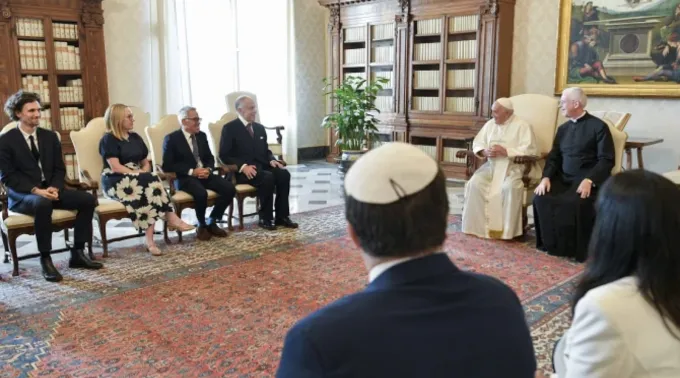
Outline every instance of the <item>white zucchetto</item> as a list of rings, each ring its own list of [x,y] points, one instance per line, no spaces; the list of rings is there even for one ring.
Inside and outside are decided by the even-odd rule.
[[[513,105],[510,99],[505,97],[504,97],[496,100],[497,103],[503,107],[508,110],[514,110]]]
[[[366,153],[355,162],[346,174],[344,181],[345,193],[360,202],[380,205],[393,203],[404,197],[418,193],[433,182],[439,170],[437,162],[427,154],[418,148],[410,144],[399,142],[392,142],[383,145]]]

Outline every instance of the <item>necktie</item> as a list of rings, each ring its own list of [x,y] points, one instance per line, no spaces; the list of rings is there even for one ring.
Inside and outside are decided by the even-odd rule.
[[[193,155],[198,165],[198,167],[201,167],[202,163],[201,163],[198,145],[197,140],[195,134],[191,134],[192,151]]]
[[[34,137],[33,135],[29,136],[29,137],[31,152],[33,156],[37,163],[40,163],[40,155],[34,141]]]
[[[246,127],[246,128],[249,133],[252,139],[253,137],[254,139],[254,132],[252,127],[252,123],[248,123]]]

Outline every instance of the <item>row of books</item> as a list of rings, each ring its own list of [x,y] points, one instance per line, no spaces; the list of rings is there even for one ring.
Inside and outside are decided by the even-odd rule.
[[[431,43],[418,43],[414,44],[414,61],[426,61],[439,60],[441,57],[441,42],[433,42]]]
[[[473,97],[446,97],[446,112],[452,112],[471,113],[475,112],[475,103]]]
[[[30,41],[18,40],[19,47],[20,65],[22,70],[47,70],[46,46],[44,41]]]
[[[462,41],[452,41],[448,43],[448,50],[447,59],[475,59],[477,50],[477,40],[464,40]]]
[[[364,42],[366,38],[366,28],[362,27],[353,27],[351,28],[346,28],[344,31],[344,42]]]
[[[470,32],[478,30],[479,20],[479,15],[467,15],[465,16],[457,16],[449,18],[449,33]]]
[[[60,122],[61,130],[78,130],[85,127],[84,114],[84,109],[79,108],[75,107],[63,107],[59,109],[60,113]]]
[[[22,89],[26,91],[37,93],[40,95],[42,101],[42,105],[48,104],[50,101],[49,85],[48,81],[41,76],[36,76],[28,75],[22,77]]]
[[[348,49],[344,50],[344,64],[364,64],[366,57],[366,48],[358,48],[356,49]]]
[[[58,87],[59,102],[68,102],[72,103],[77,102],[84,102],[82,79],[76,79],[67,81],[67,87]]]
[[[66,170],[66,174],[69,179],[75,180],[79,179],[79,168],[76,156],[75,154],[64,154],[64,162]]]
[[[61,39],[69,39],[78,40],[78,24],[71,24],[53,23],[53,37]]]
[[[466,159],[465,157],[461,158],[456,158],[456,153],[459,151],[467,151],[467,148],[445,147],[444,146],[443,151],[442,161],[447,162],[463,164],[466,164]]]
[[[44,37],[44,28],[43,21],[40,19],[18,18],[16,22],[16,31],[18,37]]]
[[[80,70],[80,51],[79,47],[74,46],[70,45],[66,42],[55,42],[55,48],[56,64],[57,70]]]
[[[440,97],[435,97],[413,96],[412,99],[412,106],[413,110],[420,111],[440,111]]]
[[[440,86],[440,72],[431,70],[427,71],[422,71],[415,70],[413,73],[413,89],[438,89]]]
[[[378,40],[389,39],[394,38],[395,26],[393,22],[388,24],[374,25],[371,26],[372,34],[372,40]]]
[[[448,70],[447,81],[447,89],[468,88],[475,88],[475,69],[462,69],[460,70]]]
[[[394,50],[393,46],[378,46],[372,48],[372,54],[371,63],[392,63],[394,60]]]
[[[391,96],[377,96],[375,101],[375,105],[380,111],[381,112],[393,112],[393,97]]]
[[[442,19],[432,19],[428,20],[424,20],[416,21],[416,35],[425,35],[440,34],[442,29]]]
[[[435,160],[437,160],[437,146],[435,145],[426,145],[412,144],[416,147],[430,156]]]
[[[393,71],[374,71],[376,72],[372,72],[372,80],[374,80],[378,78],[383,78],[388,80],[389,81],[383,84],[383,89],[389,89],[393,87]]]

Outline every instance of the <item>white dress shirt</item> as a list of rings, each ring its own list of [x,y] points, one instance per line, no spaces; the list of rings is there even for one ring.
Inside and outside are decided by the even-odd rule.
[[[33,136],[35,146],[38,151],[40,151],[39,148],[37,136],[37,127],[32,130],[34,131],[30,134],[26,133],[18,124],[17,127],[20,130],[24,137],[26,142],[30,152],[31,150],[31,143],[29,137]],[[45,178],[44,174],[40,160],[39,159],[38,163],[41,173],[42,181],[45,181]]]
[[[411,260],[423,257],[425,257],[421,255],[417,256],[414,256],[395,259],[384,262],[374,266],[369,272],[369,283],[373,281],[377,278],[383,273],[394,266]]]
[[[192,134],[188,133],[182,128],[182,133],[183,133],[191,151],[193,154],[193,145],[191,139]],[[199,161],[197,163],[197,168],[203,168],[203,165],[199,157]],[[191,176],[193,172],[193,168],[188,171],[188,175]]]

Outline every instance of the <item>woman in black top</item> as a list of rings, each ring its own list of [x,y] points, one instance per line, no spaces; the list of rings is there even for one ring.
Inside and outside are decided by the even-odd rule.
[[[181,220],[172,210],[169,199],[162,182],[156,174],[151,172],[151,164],[147,158],[148,150],[142,138],[136,133],[132,131],[134,122],[133,114],[127,106],[120,104],[113,104],[107,110],[104,117],[106,124],[107,132],[100,141],[99,149],[104,161],[104,168],[101,181],[105,195],[124,204],[135,227],[140,231],[145,231],[146,235],[145,245],[148,251],[155,255],[163,254],[153,241],[155,221],[165,219],[168,223],[168,229],[173,230],[187,231],[195,229]]]

